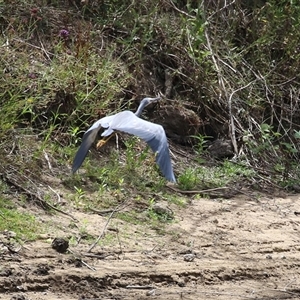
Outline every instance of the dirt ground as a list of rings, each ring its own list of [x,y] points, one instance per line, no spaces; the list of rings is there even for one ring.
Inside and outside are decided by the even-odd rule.
[[[106,232],[111,238],[106,244],[96,246],[91,252],[87,253],[95,238],[102,233],[109,216],[101,216],[93,213],[71,212],[80,221],[76,224],[68,217],[58,214],[52,216],[40,213],[39,220],[46,223],[50,220],[54,226],[58,225],[60,232],[44,235],[36,242],[26,243],[19,252],[1,251],[0,282],[0,299],[37,300],[59,299],[63,300],[84,299],[200,299],[300,299],[300,236],[299,232],[300,216],[300,196],[276,197],[267,196],[251,197],[245,195],[228,200],[194,199],[184,208],[169,204],[175,215],[175,221],[165,227],[166,233],[161,235],[151,229],[114,219],[110,220]],[[94,238],[86,242],[72,243],[69,248],[73,253],[60,254],[51,248],[51,241],[58,236],[76,235],[83,228]]]

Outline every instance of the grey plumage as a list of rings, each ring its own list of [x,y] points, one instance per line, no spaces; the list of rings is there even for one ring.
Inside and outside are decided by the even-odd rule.
[[[165,178],[169,181],[176,182],[171,162],[167,138],[164,130],[162,126],[139,118],[142,111],[145,107],[151,103],[159,101],[160,97],[156,98],[144,98],[141,102],[136,112],[126,111],[121,112],[114,115],[105,117],[97,121],[87,130],[82,139],[82,143],[75,156],[72,168],[72,173],[76,172],[83,162],[92,144],[96,138],[99,130],[103,128],[107,129],[100,135],[106,137],[110,136],[113,132],[118,131],[128,133],[137,136],[145,141],[156,155],[156,162]]]

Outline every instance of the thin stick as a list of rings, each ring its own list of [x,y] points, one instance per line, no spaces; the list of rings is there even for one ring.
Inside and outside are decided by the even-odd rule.
[[[44,156],[48,164],[49,169],[52,173],[52,167],[50,162],[49,157],[45,150],[43,150]]]
[[[41,46],[43,46],[41,48],[47,57],[49,61],[50,59],[51,61],[50,55],[49,57],[48,50],[47,52],[43,44],[40,39],[41,38],[39,38]]]
[[[116,209],[112,211],[103,229],[101,233],[96,240],[88,250],[87,252],[89,253],[96,245],[99,241],[104,235],[107,227],[114,214],[117,210],[117,207]]]
[[[124,208],[113,209],[101,210],[101,211],[90,207],[89,209],[94,212],[100,215],[105,215],[113,212],[117,212],[123,209]]]
[[[38,195],[37,194],[32,192],[21,185],[12,180],[7,176],[5,176],[5,179],[10,183],[19,189],[24,191],[25,193],[26,194],[35,198],[41,202],[44,206],[52,209],[63,214],[68,216],[74,220],[74,221],[78,222],[78,220],[74,217],[68,213],[61,210],[55,207],[44,200]]]
[[[48,188],[55,193],[58,198],[58,199],[56,203],[57,204],[61,202],[61,198],[59,194],[53,189],[48,185]]]
[[[129,289],[153,289],[156,287],[149,285],[145,286],[133,285],[127,285],[126,288]]]
[[[170,185],[167,185],[167,187],[174,191],[184,194],[202,194],[208,192],[216,191],[219,190],[228,189],[228,187],[224,186],[225,187],[211,188],[213,189],[199,190],[181,190],[174,187]]]
[[[12,39],[18,42],[20,42],[32,47],[43,51],[44,52],[46,51],[45,48],[42,48],[32,44],[20,39],[14,38]],[[52,53],[47,51],[47,54],[46,54],[49,59],[50,59],[48,53],[52,55],[55,55]]]
[[[229,111],[230,121],[230,127],[231,139],[233,146],[235,154],[238,154],[238,148],[236,140],[235,128],[233,115],[232,112],[232,98],[235,93],[242,90],[246,88],[252,84],[253,84],[255,80],[248,83],[248,84],[237,89],[232,92],[229,97],[228,102]]]
[[[174,1],[170,0],[170,3],[173,8],[178,12],[190,18],[195,19],[196,19],[196,17],[189,14],[182,10],[181,10],[178,8],[176,6],[173,2]]]
[[[89,265],[84,261],[80,258],[78,258],[82,264],[86,266],[88,268],[93,271],[95,271],[97,270],[93,267]],[[68,249],[68,251],[74,255],[76,257],[77,256],[72,250]]]
[[[82,265],[83,264],[88,268],[94,271],[96,271],[96,269],[95,268],[88,265],[85,261],[81,260]]]

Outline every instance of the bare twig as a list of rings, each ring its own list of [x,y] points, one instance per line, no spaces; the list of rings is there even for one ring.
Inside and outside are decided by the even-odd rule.
[[[212,59],[215,66],[216,72],[217,70],[219,84],[225,94],[226,94],[226,90],[225,86],[224,79],[221,73],[221,70],[216,59],[216,55],[213,50],[211,45],[210,38],[209,39],[207,28],[205,31],[205,35],[207,43],[207,45],[211,54]],[[219,98],[221,98],[221,94],[219,94]]]
[[[78,256],[76,253],[69,249],[68,250],[69,252],[73,254],[76,258],[77,260],[78,258],[83,265],[84,265],[89,269],[93,271],[96,271],[96,269],[88,264],[79,257]]]
[[[214,15],[218,14],[223,10],[235,3],[236,0],[233,0],[233,1],[227,4],[227,1],[225,1],[224,6],[218,10],[213,13],[207,20],[207,22],[214,17]]]
[[[91,252],[91,251],[96,245],[99,241],[104,235],[107,227],[110,221],[113,217],[113,216],[119,209],[122,204],[123,206],[123,203],[121,204],[113,210],[108,218],[106,223],[101,233],[96,240],[88,250],[87,252]]]
[[[88,257],[90,257],[98,259],[102,259],[102,260],[106,258],[107,257],[116,255],[114,254],[116,253],[111,253],[100,255],[95,254],[91,253],[81,253],[81,255]]]
[[[97,271],[96,270],[95,268],[88,265],[85,261],[81,260],[81,263],[85,265],[85,266],[93,271]]]
[[[46,56],[47,56],[47,57],[50,62],[51,59],[48,53],[49,52],[45,50],[47,49],[45,49],[43,44],[39,38],[40,42],[40,43],[42,47],[41,48]]]
[[[119,246],[120,252],[121,255],[123,252],[121,242],[119,235],[119,230],[117,230],[116,233]]]
[[[49,169],[52,173],[52,167],[50,162],[49,157],[45,150],[43,150],[44,156],[48,164]]]
[[[68,216],[74,220],[74,221],[78,222],[78,220],[74,217],[68,213],[61,210],[57,208],[50,204],[39,196],[37,193],[31,192],[31,191],[20,184],[9,178],[9,176],[5,176],[3,173],[3,177],[4,175],[7,182],[8,182],[17,188],[23,191],[27,195],[37,199],[44,207],[47,207],[52,209],[60,213]]]
[[[238,149],[237,145],[235,132],[236,132],[234,123],[234,119],[232,111],[232,98],[235,93],[244,89],[251,85],[255,81],[251,81],[246,85],[235,90],[230,94],[228,101],[228,106],[230,121],[230,133],[231,139],[234,149],[235,154],[238,154]]]
[[[61,202],[61,198],[59,194],[60,193],[58,193],[48,185],[48,187],[51,191],[55,193],[58,199],[56,203],[57,204],[59,204]]]
[[[92,208],[88,208],[92,211],[100,215],[105,215],[113,212],[117,212],[122,210],[124,208],[122,207],[118,208],[120,209],[114,209],[100,210],[102,211]]]
[[[127,285],[126,288],[129,289],[154,289],[155,287],[151,285],[142,286],[136,285]]]
[[[192,19],[195,19],[196,17],[197,16],[193,16],[189,14],[184,11],[181,10],[177,8],[175,4],[174,4],[172,0],[170,0],[170,3],[173,8],[178,12]]]
[[[228,187],[221,187],[209,189],[203,190],[181,190],[170,185],[167,185],[168,188],[174,191],[178,192],[182,194],[201,194],[210,192],[220,190],[224,190],[230,188]]]
[[[20,39],[14,38],[12,39],[18,42],[20,42],[32,47],[43,51],[44,52],[46,51],[44,47],[43,49],[43,44],[42,47],[38,47],[38,46],[32,44]],[[49,52],[47,52],[46,56],[50,59],[48,54],[54,55],[53,53]]]

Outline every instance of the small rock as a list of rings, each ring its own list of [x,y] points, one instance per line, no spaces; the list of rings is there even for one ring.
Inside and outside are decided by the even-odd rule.
[[[191,254],[193,253],[189,254],[185,254],[184,257],[183,255],[184,261],[191,262],[195,259],[195,254]]]
[[[232,144],[231,140],[224,140],[218,139],[214,141],[213,141],[211,145],[208,148],[210,155],[218,159],[229,158],[234,156],[234,153]]]
[[[156,294],[156,289],[152,289],[146,292],[147,297],[148,296],[155,296]]]
[[[5,229],[3,233],[6,237],[11,238],[15,238],[16,237],[16,233],[12,231],[6,230]]]
[[[69,242],[66,240],[62,238],[55,238],[52,242],[52,248],[56,250],[57,252],[61,253],[65,253],[67,250],[69,246]]]
[[[39,239],[46,240],[50,237],[50,234],[40,234],[38,237]]]
[[[164,215],[168,217],[169,218],[173,218],[174,213],[173,212],[168,206],[168,205],[162,202],[158,202],[160,203],[156,203],[152,206],[152,210],[159,215]]]
[[[268,259],[272,259],[272,256],[271,255],[267,255],[266,258]]]
[[[181,278],[177,283],[179,287],[184,287],[186,285],[183,279],[182,281]]]
[[[11,275],[12,275],[12,270],[10,269],[1,269],[0,272],[0,276],[3,277],[7,277]]]
[[[45,276],[49,274],[50,268],[48,265],[43,264],[39,264],[37,268],[33,271],[33,274],[41,276]]]
[[[293,185],[292,186],[292,187],[294,190],[295,191],[298,193],[300,192],[300,186],[296,184],[295,184]]]

